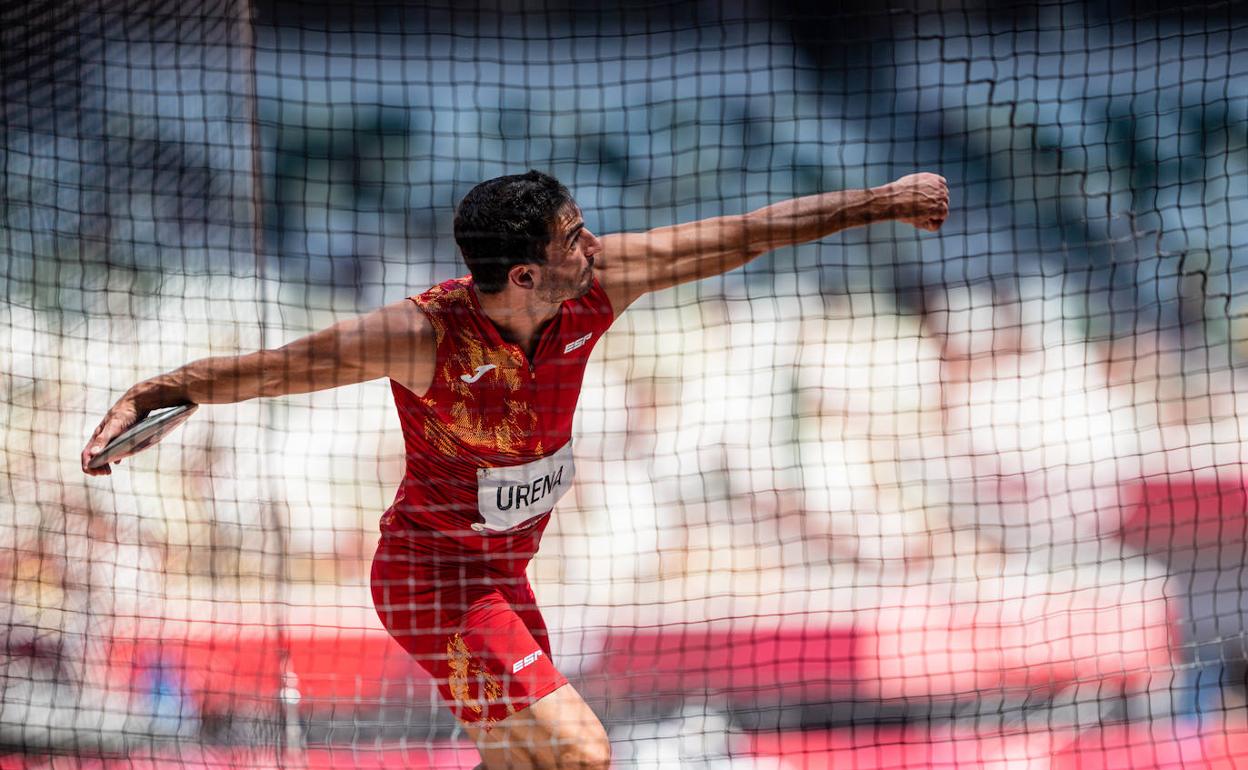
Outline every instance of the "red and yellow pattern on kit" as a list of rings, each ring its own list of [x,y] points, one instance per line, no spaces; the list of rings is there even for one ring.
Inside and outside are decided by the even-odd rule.
[[[570,440],[572,423],[586,365],[595,344],[615,318],[609,301],[596,279],[586,296],[565,302],[544,331],[531,361],[517,345],[505,341],[478,303],[470,276],[448,280],[412,299],[428,317],[436,336],[435,378],[425,394],[418,396],[396,382],[391,385],[404,435],[407,459],[406,473],[394,503],[382,519],[382,530],[442,556],[488,555],[502,557],[496,565],[509,574],[534,554],[548,517],[520,532],[490,535],[472,531],[471,524],[480,521],[476,506],[477,468],[519,465],[554,453]]]

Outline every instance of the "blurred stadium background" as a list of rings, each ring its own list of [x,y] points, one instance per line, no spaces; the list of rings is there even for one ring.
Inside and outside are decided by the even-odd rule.
[[[1248,232],[1248,9],[1243,4],[902,2],[572,3],[561,0],[414,4],[236,0],[7,4],[1,14],[0,514],[4,663],[0,670],[0,767],[470,767],[477,761],[424,675],[380,629],[365,584],[378,522],[402,474],[402,444],[386,383],[201,411],[181,432],[104,480],[81,475],[77,453],[107,406],[131,383],[194,358],[274,345],[464,272],[450,233],[453,205],[478,180],[537,167],[563,179],[599,234],[745,210],[797,194],[879,184],[918,169],[949,177],[954,211],[938,236],[882,225],[772,254],[733,274],[651,297],[625,314],[596,350],[577,417],[578,486],[557,512],[530,573],[554,633],[556,659],[606,722],[619,766],[663,768],[1248,767],[1245,454]]]

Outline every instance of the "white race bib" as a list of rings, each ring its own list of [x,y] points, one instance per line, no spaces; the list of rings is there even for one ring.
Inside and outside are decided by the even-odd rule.
[[[553,454],[522,465],[478,469],[478,506],[485,523],[472,523],[472,528],[477,531],[504,532],[519,528],[534,519],[551,511],[560,498],[570,489],[575,471],[573,460],[572,441],[568,441],[562,448]]]

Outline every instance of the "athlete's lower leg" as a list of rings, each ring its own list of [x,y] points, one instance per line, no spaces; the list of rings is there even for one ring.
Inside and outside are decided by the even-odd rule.
[[[468,728],[482,755],[484,766],[490,770],[517,770],[523,768],[547,770],[607,770],[610,765],[610,747],[605,730],[593,712],[571,685],[564,685],[525,709],[493,725],[489,731]]]

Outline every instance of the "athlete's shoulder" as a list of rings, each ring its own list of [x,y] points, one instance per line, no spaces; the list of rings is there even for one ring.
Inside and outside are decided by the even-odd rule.
[[[444,281],[410,298],[416,304],[427,312],[431,311],[435,312],[469,304],[471,300],[470,289],[472,279],[468,276],[462,276]]]
[[[468,275],[444,281],[407,299],[423,313],[434,333],[437,344],[441,345],[451,331],[456,329],[462,335],[472,323],[465,323],[473,314],[473,302],[471,292],[471,280]]]

